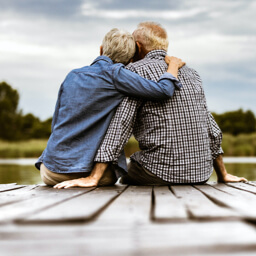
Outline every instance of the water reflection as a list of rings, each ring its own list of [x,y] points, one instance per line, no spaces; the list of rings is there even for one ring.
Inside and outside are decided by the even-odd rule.
[[[26,165],[0,164],[0,184],[10,183],[25,184],[23,185],[34,184],[42,184],[39,171],[32,165]],[[230,173],[237,176],[242,176],[246,178],[251,181],[256,181],[256,163],[226,163],[225,165],[229,173]],[[216,175],[214,172],[210,179],[210,181],[216,181]]]
[[[33,166],[31,165],[0,165],[0,184],[10,183],[14,183],[27,185],[32,184],[42,184],[42,183],[39,171]]]
[[[227,170],[229,173],[237,176],[244,177],[250,181],[256,181],[256,163],[226,163],[225,166]],[[210,181],[215,181],[217,180],[215,172],[211,175]]]

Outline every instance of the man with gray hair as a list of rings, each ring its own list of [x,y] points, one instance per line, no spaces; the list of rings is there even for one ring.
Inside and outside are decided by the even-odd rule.
[[[125,144],[133,133],[139,144],[141,150],[131,156],[131,161],[128,167],[128,174],[122,177],[121,183],[137,185],[159,185],[182,184],[203,184],[208,180],[212,173],[214,167],[218,176],[218,180],[222,182],[245,181],[245,179],[228,174],[222,160],[223,151],[221,147],[222,137],[221,131],[207,108],[205,96],[200,78],[197,72],[185,65],[178,71],[178,78],[183,86],[182,90],[175,92],[172,98],[160,102],[146,101],[126,97],[119,106],[95,158],[97,164],[89,177],[57,185],[56,188],[65,188],[73,186],[89,187],[99,185],[98,181],[101,177],[109,162],[117,164]],[[133,33],[137,46],[137,52],[134,59],[139,61],[129,64],[126,68],[141,75],[142,77],[156,81],[168,69],[165,61],[168,42],[166,31],[158,24],[151,22],[142,22]]]
[[[71,71],[67,76],[60,88],[52,123],[52,132],[46,148],[36,164],[36,166],[40,171],[42,179],[47,185],[54,185],[60,182],[89,175],[93,167],[94,161],[94,157],[100,144],[103,139],[116,108],[123,99],[125,95],[129,96],[154,100],[161,100],[170,98],[173,95],[175,88],[180,89],[182,84],[170,73],[176,73],[181,62],[177,59],[170,64],[167,72],[156,82],[147,80],[132,72],[124,68],[124,64],[129,63],[135,52],[135,42],[133,37],[130,33],[117,29],[113,29],[107,33],[100,48],[101,56],[95,59],[91,66],[87,66]],[[107,173],[111,183],[115,183],[117,179],[111,165]],[[126,165],[125,158],[120,158],[119,161],[120,166]],[[101,185],[107,185],[102,181]]]

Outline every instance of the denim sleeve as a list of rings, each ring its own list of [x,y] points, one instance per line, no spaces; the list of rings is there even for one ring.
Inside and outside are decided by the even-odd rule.
[[[62,85],[60,89],[59,88],[57,103],[56,101],[55,109],[52,120],[51,129],[52,133],[58,116],[60,102],[60,98],[62,91]]]
[[[60,105],[61,93],[62,95],[63,89],[63,85],[67,79],[67,78],[69,75],[65,78],[65,79],[61,85],[58,93],[58,97],[55,105],[55,109],[53,115],[51,127],[51,132],[53,132],[54,128],[55,125],[58,118],[59,111]]]
[[[144,98],[150,100],[155,100],[168,99],[172,97],[174,93],[175,89],[182,89],[182,84],[174,76],[169,73],[165,73],[162,75],[157,83],[153,81],[145,79],[133,72],[124,68],[125,66],[117,65],[113,72],[113,82],[117,90],[125,95],[134,97],[139,98]]]
[[[63,88],[61,87],[63,87],[63,83],[64,83],[66,79],[65,79],[61,86],[59,90],[58,95],[57,101],[55,105],[55,109],[52,120],[51,128],[51,132],[53,132],[55,124],[56,124],[56,121],[58,117],[59,110],[60,104],[60,100]],[[45,153],[45,150],[44,150],[41,155],[38,159],[36,163],[35,162],[35,167],[39,170],[40,170],[40,166],[43,161]]]

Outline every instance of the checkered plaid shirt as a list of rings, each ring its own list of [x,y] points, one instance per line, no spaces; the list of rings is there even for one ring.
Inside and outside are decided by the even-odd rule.
[[[202,86],[202,82],[196,71],[184,65],[179,71],[178,78],[184,86],[181,90],[176,90],[173,97],[171,99],[158,102],[152,101],[144,101],[126,97],[119,106],[95,158],[95,162],[112,162],[116,163],[125,144],[133,133],[139,144],[141,150],[135,153],[130,157],[132,159],[157,176],[166,181],[173,183],[188,183],[205,181],[209,178],[213,170],[213,161],[218,155],[223,153],[221,146],[222,136],[221,131],[207,108],[205,96]],[[168,69],[164,59],[166,52],[161,50],[154,50],[147,54],[144,59],[128,65],[128,69],[137,73],[147,79],[157,81],[163,73]]]

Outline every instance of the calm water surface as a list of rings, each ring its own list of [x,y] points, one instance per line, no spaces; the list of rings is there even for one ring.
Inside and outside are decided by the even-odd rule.
[[[10,183],[25,184],[25,185],[32,184],[42,184],[39,171],[33,166],[35,159],[15,159],[13,160],[0,160],[0,184]],[[238,176],[242,176],[246,178],[251,181],[256,181],[256,158],[225,158],[225,165],[228,172],[234,175]],[[216,181],[216,176],[214,172],[209,181]]]

